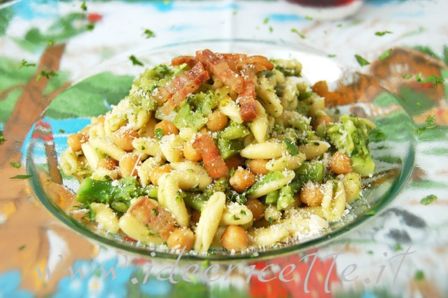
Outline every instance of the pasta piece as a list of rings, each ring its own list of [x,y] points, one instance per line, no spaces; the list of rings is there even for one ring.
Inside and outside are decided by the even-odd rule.
[[[222,192],[215,192],[209,199],[206,203],[202,211],[196,231],[196,238],[194,248],[197,252],[205,253],[207,252],[213,240],[217,230],[223,214],[225,207],[226,195]]]
[[[184,201],[179,194],[179,183],[176,176],[172,173],[168,173],[161,176],[158,182],[159,186],[158,191],[158,199],[161,206],[165,208],[172,213],[178,224],[185,227],[189,226],[189,214],[185,205]]]
[[[281,218],[282,214],[280,210],[277,209],[275,205],[268,205],[265,210],[264,215],[265,220],[269,222],[269,223],[273,223],[278,222]]]
[[[160,148],[163,155],[167,161],[172,162],[177,162],[181,161],[182,157],[183,142],[181,138],[177,135],[170,134],[170,135],[163,136],[160,142]]]
[[[251,223],[253,219],[253,215],[249,208],[247,206],[233,202],[229,204],[226,207],[222,216],[221,224],[226,225],[245,225]]]
[[[305,155],[303,154],[298,154],[294,156],[289,155],[285,155],[279,158],[270,160],[266,165],[266,169],[270,171],[279,171],[286,169],[293,170],[299,168],[302,163],[305,159]]]
[[[79,166],[76,154],[72,150],[68,149],[62,154],[61,158],[60,163],[62,171],[67,175],[75,175],[78,170]]]
[[[323,141],[310,141],[312,142],[299,146],[299,151],[302,152],[306,155],[306,159],[309,160],[313,159],[322,155],[326,152],[327,152],[330,147],[330,143]]]
[[[298,100],[297,98],[299,94],[297,87],[297,83],[299,82],[299,78],[295,77],[287,77],[284,84],[283,93],[281,97],[282,106],[287,110],[296,110],[298,105]]]
[[[334,181],[329,181],[323,185],[324,190],[324,196],[322,202],[322,209],[324,218],[330,222],[338,221],[342,216],[344,212],[346,204],[346,197],[344,188],[342,180],[335,183]]]
[[[269,226],[265,228],[259,228],[254,230],[251,236],[254,243],[259,246],[263,247],[267,247],[271,246],[288,238],[289,234],[288,229],[286,225],[279,223],[281,224],[274,224]]]
[[[114,159],[116,160],[120,160],[126,153],[126,152],[122,150],[115,145],[110,142],[105,141],[101,139],[95,138],[91,139],[90,139],[88,143],[89,143],[95,148],[108,155]]]
[[[257,109],[257,117],[251,122],[248,125],[257,142],[260,143],[265,142],[268,132],[269,122],[264,108],[259,101],[256,101]]]
[[[294,179],[295,175],[294,171],[290,170],[285,170],[283,171],[275,171],[269,173],[254,184],[247,192],[248,198],[257,198],[268,194],[269,193],[279,189],[288,184]]]
[[[150,184],[150,179],[151,173],[154,169],[160,165],[160,160],[156,158],[151,157],[151,158],[146,159],[141,165],[137,167],[137,172],[138,176],[140,179],[140,183],[144,186]]]
[[[256,88],[257,94],[262,101],[264,106],[269,114],[275,117],[281,116],[283,112],[283,107],[279,98],[276,94],[274,90],[274,86],[270,84],[267,78],[261,77],[258,81]]]
[[[128,211],[120,218],[118,224],[120,229],[128,236],[133,239],[141,242],[145,244],[162,244],[163,240],[158,236],[153,233],[147,226],[138,220],[132,215]]]
[[[239,123],[243,123],[243,119],[241,118],[240,109],[236,102],[229,98],[222,101],[219,106],[219,111],[221,112],[228,117],[234,122]]]
[[[144,153],[151,156],[157,156],[161,154],[161,151],[160,146],[158,141],[152,138],[146,137],[142,137],[140,138],[136,138],[132,141],[132,145],[136,150],[137,151],[141,153]]]
[[[100,157],[96,150],[88,143],[84,143],[81,145],[82,151],[91,169],[94,170],[98,168]]]
[[[212,183],[212,179],[204,168],[197,163],[189,161],[182,161],[184,162],[172,163],[169,165],[173,168],[178,180],[180,188],[185,189],[190,189],[198,187],[200,189],[204,189]]]
[[[271,159],[279,157],[286,153],[286,149],[283,143],[271,141],[255,144],[251,144],[245,147],[240,153],[242,157],[250,159]]]
[[[119,229],[118,220],[116,215],[110,207],[106,204],[97,203],[93,203],[89,205],[91,209],[94,213],[95,215],[95,220],[98,224],[98,227],[103,230],[110,233],[117,233]]]

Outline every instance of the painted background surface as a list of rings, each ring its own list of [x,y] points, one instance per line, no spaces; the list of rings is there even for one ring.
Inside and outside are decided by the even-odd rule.
[[[349,19],[323,22],[299,15],[295,6],[285,2],[263,1],[210,1],[88,2],[86,10],[81,9],[81,2],[68,3],[23,1],[12,4],[4,4],[0,10],[0,128],[6,140],[0,147],[0,297],[56,296],[61,297],[249,297],[448,297],[448,234],[445,227],[448,223],[448,135],[447,80],[435,84],[401,77],[400,69],[444,78],[448,77],[448,23],[446,19],[448,1],[399,1],[374,0],[366,2],[359,12]],[[419,137],[416,164],[412,181],[388,209],[360,228],[315,251],[318,256],[308,280],[310,293],[304,293],[304,279],[311,260],[302,261],[299,255],[268,261],[275,264],[297,263],[295,280],[286,284],[278,281],[263,283],[254,278],[248,280],[244,271],[233,274],[230,281],[223,283],[181,282],[174,284],[151,277],[142,284],[145,266],[151,265],[151,261],[128,256],[114,250],[95,245],[60,225],[31,194],[26,181],[9,178],[25,171],[10,164],[21,160],[21,153],[28,130],[47,104],[80,77],[95,70],[97,65],[119,55],[130,55],[139,48],[183,41],[214,38],[237,38],[270,40],[306,44],[321,50],[346,65],[379,78],[385,86],[400,96],[406,110],[420,125],[432,114],[438,126],[424,131]],[[113,94],[112,86],[129,83],[129,78],[97,77],[72,97],[89,103],[89,88]],[[69,118],[54,127],[56,143],[68,133],[78,129]],[[101,113],[106,108],[80,104],[73,113],[83,115],[87,108]],[[352,264],[356,266],[356,280],[343,279]],[[439,199],[429,205],[422,204],[421,199],[432,193]],[[361,68],[354,57],[357,53],[372,63]],[[54,114],[63,115],[67,113],[63,105],[54,109]],[[331,293],[326,293],[324,285],[327,277],[332,286]],[[144,35],[144,29],[151,29],[156,35],[150,38]],[[55,75],[42,76],[41,70],[52,70]],[[398,255],[409,252],[401,265]],[[389,53],[390,58],[377,60],[384,53]],[[267,263],[259,262],[256,268],[263,268]],[[375,32],[391,31],[381,36]],[[333,264],[333,254],[339,255]]]

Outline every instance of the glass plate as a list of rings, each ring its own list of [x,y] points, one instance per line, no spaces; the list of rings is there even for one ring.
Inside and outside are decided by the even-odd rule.
[[[264,55],[273,58],[299,59],[303,65],[303,76],[312,84],[320,80],[326,80],[332,89],[337,89],[345,96],[355,101],[351,104],[338,107],[341,113],[351,113],[367,117],[376,123],[378,128],[384,135],[383,140],[370,143],[377,166],[376,173],[365,181],[366,188],[363,193],[363,197],[352,204],[351,210],[339,221],[331,224],[329,230],[324,234],[312,239],[294,240],[271,249],[255,250],[250,252],[231,254],[223,249],[212,250],[206,255],[184,254],[181,260],[200,260],[223,261],[248,260],[273,257],[312,248],[351,230],[376,214],[395,198],[409,178],[413,168],[415,151],[414,124],[400,105],[396,97],[379,86],[374,79],[346,69],[320,51],[304,46],[264,41],[238,40],[205,40],[173,44],[155,48],[142,49],[131,52],[148,66],[169,62],[171,58],[179,55],[192,54],[198,49],[208,48],[220,52],[239,52]],[[90,229],[65,213],[63,196],[67,189],[75,191],[79,184],[74,178],[62,176],[58,168],[58,157],[66,148],[66,137],[70,134],[78,131],[89,123],[89,117],[103,114],[128,93],[133,77],[143,71],[143,67],[133,66],[128,58],[131,53],[126,53],[94,69],[71,87],[58,96],[48,107],[42,117],[32,128],[26,158],[27,171],[32,177],[30,181],[35,194],[45,207],[57,218],[70,228],[86,237],[106,245],[139,255],[165,259],[176,259],[179,255],[161,246],[144,246],[133,243],[119,237],[100,234]]]

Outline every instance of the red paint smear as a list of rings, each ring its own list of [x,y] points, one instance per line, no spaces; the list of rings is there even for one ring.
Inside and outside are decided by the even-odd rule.
[[[92,23],[95,23],[101,20],[102,20],[103,16],[101,14],[97,13],[89,13],[87,16],[88,21]]]

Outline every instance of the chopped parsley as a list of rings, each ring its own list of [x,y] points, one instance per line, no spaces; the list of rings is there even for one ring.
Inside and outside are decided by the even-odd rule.
[[[148,29],[144,29],[144,34],[148,39],[151,38],[155,37],[155,34],[152,30]]]
[[[233,214],[233,219],[236,220],[240,220],[240,218],[238,216],[234,215]]]
[[[83,11],[87,11],[87,6],[86,1],[82,1],[81,5],[80,6],[81,10]]]
[[[159,140],[164,136],[163,130],[162,128],[159,128],[155,129],[154,133],[155,137]]]
[[[263,20],[263,24],[268,24],[269,22],[269,17],[265,17]]]
[[[303,39],[307,38],[306,37],[304,33],[299,31],[299,30],[295,28],[291,28],[291,32],[296,34]]]
[[[18,175],[10,177],[10,179],[28,179],[32,177],[32,175],[22,174],[23,175]]]
[[[51,39],[47,41],[47,45],[49,46],[53,46],[55,43],[56,42],[52,39]]]
[[[4,136],[3,131],[0,131],[0,144],[3,144],[6,140]]]
[[[274,29],[273,29],[272,25],[271,27],[270,25],[268,29],[270,33],[272,33]]]
[[[24,250],[26,247],[26,245],[22,245],[17,249],[20,251]]]
[[[21,167],[21,163],[19,162],[10,162],[10,165],[14,168],[20,168]]]
[[[397,251],[397,252],[402,250],[402,247],[400,243],[396,243],[393,249],[395,250],[393,251]]]
[[[305,16],[305,19],[310,21],[313,20],[313,17],[309,16]]]
[[[158,216],[159,214],[159,212],[157,208],[155,208],[151,209],[151,210],[154,216]]]
[[[362,67],[370,64],[370,62],[361,56],[357,54],[355,54],[355,57],[359,65]]]
[[[436,195],[432,194],[430,195],[428,195],[421,199],[420,202],[423,205],[429,205],[436,201],[437,199],[438,201],[438,197]]]
[[[417,281],[421,281],[425,279],[425,275],[423,271],[421,270],[417,270],[419,271],[416,271],[414,278]]]
[[[47,71],[48,70],[41,70],[41,71],[37,77],[36,80],[40,80],[43,76],[44,77],[49,80],[50,79],[55,76],[57,76],[57,73],[55,71],[51,70]]]
[[[27,61],[28,60],[22,59],[20,65],[21,69],[23,67],[35,67],[36,65],[36,63],[32,63]]]
[[[414,76],[412,74],[408,73],[404,74],[402,74],[402,78],[405,79],[410,79]]]
[[[378,36],[383,36],[387,34],[391,34],[394,32],[389,31],[385,30],[387,31],[379,31],[375,32],[375,35]]]
[[[298,148],[294,142],[290,139],[288,138],[284,140],[284,142],[286,146],[286,148],[289,154],[293,156],[297,155],[299,152]]]
[[[246,215],[247,214],[245,210],[241,210],[240,212],[242,215]]]
[[[144,64],[137,58],[133,55],[129,56],[129,58],[133,65],[144,66]]]
[[[435,117],[434,115],[431,115],[427,117],[424,124],[416,129],[416,134],[419,136],[424,132],[430,129],[437,127]]]
[[[59,129],[58,132],[60,133],[64,133],[67,132],[63,129]]]
[[[379,56],[378,60],[379,59],[381,61],[383,61],[390,57],[390,56],[392,52],[392,51],[393,50],[389,49],[385,51]]]

